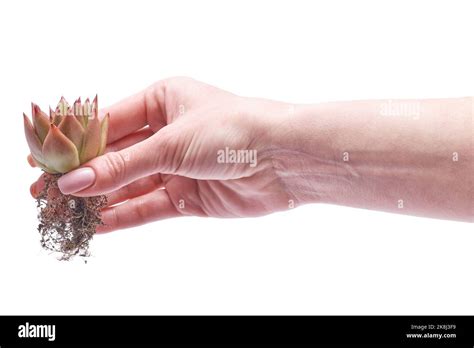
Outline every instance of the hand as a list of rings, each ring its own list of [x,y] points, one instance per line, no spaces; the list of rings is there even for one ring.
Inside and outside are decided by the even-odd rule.
[[[310,105],[294,105],[259,99],[243,98],[187,78],[175,78],[159,82],[142,92],[102,111],[111,113],[107,154],[94,159],[59,179],[59,186],[63,193],[84,196],[107,194],[110,206],[103,211],[104,231],[129,227],[164,218],[185,215],[224,217],[258,216],[307,203],[320,202],[438,218],[473,221],[472,174],[474,163],[472,155],[472,122],[473,98],[410,100],[380,100],[330,103]],[[41,179],[30,188],[34,196],[41,188]],[[238,159],[232,157],[233,151],[240,151]]]
[[[100,227],[100,231],[110,231],[139,225],[160,219],[185,215],[229,217],[259,216],[288,208],[289,197],[281,181],[274,171],[272,160],[272,135],[276,125],[275,120],[287,113],[288,106],[283,103],[240,97],[188,78],[173,78],[156,83],[139,93],[103,110],[102,114],[109,112],[111,116],[109,130],[107,152],[60,178],[59,187],[63,193],[84,196],[107,195],[108,207],[101,213],[105,226]],[[34,196],[40,191],[43,184],[41,177],[30,189]],[[240,151],[242,163],[236,163],[231,156],[233,151]]]

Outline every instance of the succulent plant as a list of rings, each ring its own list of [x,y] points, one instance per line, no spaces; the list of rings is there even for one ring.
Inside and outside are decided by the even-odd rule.
[[[98,120],[97,95],[91,104],[88,98],[83,104],[78,98],[72,108],[63,97],[54,111],[50,108],[49,116],[41,110],[39,106],[32,102],[32,122],[24,113],[24,127],[26,137],[34,162],[45,171],[52,174],[65,173],[78,167],[82,164],[104,153],[106,145],[109,117],[108,113],[102,120]]]

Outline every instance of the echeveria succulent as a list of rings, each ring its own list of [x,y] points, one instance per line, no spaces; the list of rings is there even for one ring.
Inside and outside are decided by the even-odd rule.
[[[42,111],[37,104],[32,103],[32,123],[24,113],[24,125],[26,138],[33,158],[37,165],[50,174],[65,173],[104,153],[106,144],[109,117],[108,113],[100,122],[98,115],[97,100],[97,95],[92,103],[88,99],[82,104],[79,97],[72,108],[63,97],[54,111],[50,108],[49,116]]]

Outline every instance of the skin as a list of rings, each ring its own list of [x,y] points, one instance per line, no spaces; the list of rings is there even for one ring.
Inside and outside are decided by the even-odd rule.
[[[141,92],[103,110],[102,114],[111,113],[107,153],[83,165],[94,170],[96,178],[92,186],[73,194],[80,197],[107,194],[109,205],[102,213],[105,225],[97,232],[106,232],[135,226],[166,218],[188,215],[222,217],[238,217],[259,216],[309,203],[327,203],[429,217],[467,221],[474,220],[472,176],[474,172],[472,144],[473,118],[473,98],[418,100],[336,102],[312,105],[297,105],[255,98],[244,98],[188,78],[179,77],[160,81]],[[257,151],[257,165],[252,166],[247,163],[217,163],[217,153],[224,148]],[[35,197],[45,184],[41,178],[31,186],[31,194]]]

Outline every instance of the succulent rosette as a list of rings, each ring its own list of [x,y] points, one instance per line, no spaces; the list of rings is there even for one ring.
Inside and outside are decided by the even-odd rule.
[[[104,153],[106,145],[109,119],[108,113],[101,121],[98,116],[97,95],[91,104],[88,98],[83,104],[78,98],[72,108],[63,97],[54,111],[50,107],[49,116],[41,110],[39,106],[32,102],[32,122],[24,113],[24,129],[31,155],[36,164],[45,171],[52,174],[65,173],[78,167],[82,164]]]

